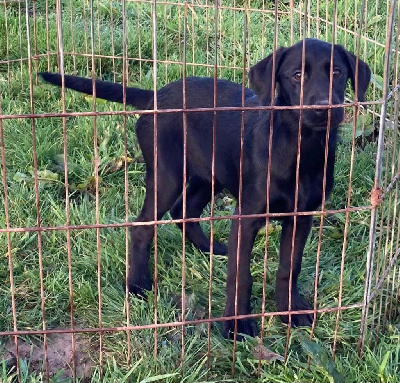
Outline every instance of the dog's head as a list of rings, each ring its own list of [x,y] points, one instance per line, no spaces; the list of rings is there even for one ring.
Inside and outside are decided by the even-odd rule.
[[[303,90],[303,105],[329,105],[330,75],[332,70],[332,104],[342,104],[344,100],[347,81],[350,78],[352,87],[360,102],[364,101],[366,92],[371,76],[371,72],[368,65],[340,45],[334,45],[332,66],[331,62],[331,55],[332,45],[317,39],[305,39],[305,52]],[[273,63],[273,53],[261,61],[250,69],[249,75],[250,85],[256,93],[262,105],[270,105],[272,85],[277,84],[278,95],[277,96],[279,105],[295,106],[300,104],[300,100],[302,77],[302,66],[303,40],[288,48],[279,48],[275,53],[275,63]],[[312,127],[326,126],[328,117],[328,108],[323,109],[305,109],[302,114],[303,124]],[[331,126],[338,126],[344,118],[344,108],[332,108],[331,117]],[[299,110],[291,111],[298,116]]]

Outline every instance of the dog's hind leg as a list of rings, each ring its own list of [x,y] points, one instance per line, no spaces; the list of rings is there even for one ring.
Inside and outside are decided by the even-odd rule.
[[[211,184],[197,176],[192,176],[189,181],[186,193],[186,218],[198,218],[211,198]],[[186,233],[187,237],[196,247],[205,252],[210,252],[210,240],[202,230],[199,222],[186,222]],[[174,219],[178,219],[182,218],[183,204],[183,196],[181,195],[175,202],[170,211],[171,215]],[[216,254],[225,255],[227,254],[227,246],[214,240],[214,248],[213,252]],[[221,189],[220,185],[215,184],[215,193],[218,193]],[[178,224],[181,230],[183,229],[182,224]]]
[[[131,236],[130,253],[130,265],[128,279],[128,286],[129,292],[137,295],[144,296],[144,290],[151,290],[152,286],[152,280],[149,269],[150,245],[154,235],[154,225],[144,225],[142,226],[132,226],[130,232]],[[164,172],[160,169],[158,172],[157,183],[157,219],[161,219],[164,214],[169,210],[176,199],[179,196],[182,185],[182,179],[179,175],[179,171],[175,173],[168,173]],[[146,222],[154,220],[154,175],[152,167],[147,167],[146,176],[146,197],[141,211],[135,222]]]

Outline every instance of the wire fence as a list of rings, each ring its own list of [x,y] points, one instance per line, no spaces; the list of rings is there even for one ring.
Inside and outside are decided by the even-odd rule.
[[[27,382],[28,376],[50,379],[67,378],[76,381],[148,381],[150,376],[167,381],[229,381],[229,377],[269,381],[271,375],[285,374],[283,361],[302,371],[297,379],[322,380],[339,373],[320,360],[325,352],[333,362],[375,350],[387,341],[389,351],[399,338],[400,246],[400,222],[398,182],[400,176],[399,133],[399,3],[395,1],[224,1],[69,0],[64,2],[0,0],[0,134],[2,186],[0,232],[0,355],[6,376]],[[305,210],[295,201],[292,211],[270,210],[268,192],[264,212],[243,209],[246,168],[244,155],[246,119],[252,113],[270,113],[272,122],[277,113],[290,110],[300,114],[294,175],[298,202],[302,138],[301,127],[307,110],[328,109],[327,144],[334,110],[345,109],[336,151],[335,184],[329,201],[326,197],[329,149],[324,145],[322,188],[319,207]],[[365,102],[357,99],[359,77],[342,102],[333,103],[333,74],[329,86],[329,103],[321,106],[305,103],[306,49],[301,53],[301,93],[299,105],[247,103],[248,69],[273,52],[272,66],[278,66],[278,47],[288,47],[310,36],[341,45],[357,56],[355,74],[364,60],[373,71]],[[263,222],[267,228],[256,235],[251,269],[253,277],[252,312],[240,313],[240,272],[234,272],[234,312],[224,315],[227,258],[216,253],[221,242],[227,245],[230,225],[237,225],[238,239],[229,257],[239,270],[241,241],[250,220]],[[194,151],[188,126],[203,115],[211,116],[212,131],[209,166],[210,202],[200,216],[190,215],[190,180],[193,165],[188,158]],[[181,214],[156,215],[169,186],[162,185],[162,129],[167,119],[182,121]],[[235,210],[234,198],[219,186],[217,132],[220,114],[238,116],[240,156],[237,160],[239,179]],[[144,301],[130,294],[130,255],[136,247],[130,237],[144,240],[150,226],[154,240],[151,249],[153,287]],[[279,267],[279,245],[286,217],[293,217],[294,225],[290,250],[289,303],[286,310],[278,310],[274,300],[275,273]],[[299,280],[301,293],[312,303],[309,308],[291,308],[296,229],[309,216],[314,216]],[[64,76],[58,89],[42,82],[39,73],[48,71],[91,78],[93,97],[67,91]],[[209,76],[213,83],[207,106],[190,105],[190,76]],[[137,120],[149,115],[154,130],[150,135],[153,160],[143,159],[133,125]],[[241,84],[240,104],[221,105],[217,96],[217,77]],[[100,99],[96,79],[122,83],[122,104],[107,102]],[[182,107],[165,107],[158,89],[181,78]],[[128,85],[154,91],[151,108],[130,108],[128,100]],[[210,235],[209,250],[202,252],[186,241],[191,227],[199,225]],[[152,205],[150,219],[136,219],[145,200],[145,171],[154,176],[154,190],[146,190]],[[241,325],[251,318],[257,322],[259,337],[239,343]],[[290,327],[296,314],[311,315],[310,329]],[[233,320],[232,340],[224,340],[219,330],[226,321]],[[264,165],[267,189],[271,188],[271,151]],[[272,152],[273,128],[266,139]],[[271,80],[272,95],[279,91]],[[289,373],[283,381],[295,381]],[[288,320],[289,326],[283,325],[280,316]],[[333,48],[329,66],[333,69]]]

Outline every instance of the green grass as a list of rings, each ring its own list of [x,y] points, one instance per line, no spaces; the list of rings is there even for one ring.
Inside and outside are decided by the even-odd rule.
[[[337,313],[320,314],[311,344],[308,329],[292,330],[287,362],[263,360],[258,378],[258,359],[253,356],[257,341],[250,339],[237,345],[234,379],[231,375],[233,344],[222,338],[217,324],[212,325],[209,366],[207,371],[207,325],[186,326],[183,370],[181,363],[181,328],[164,328],[157,331],[157,357],[154,356],[154,330],[130,331],[131,356],[128,364],[127,333],[106,333],[103,337],[103,381],[226,382],[396,382],[400,373],[399,318],[394,314],[379,332],[370,331],[362,360],[357,355],[361,309],[348,309],[341,313],[334,363],[331,354]],[[72,230],[70,234],[75,326],[80,327],[98,327],[97,255],[99,250],[101,271],[102,327],[113,327],[126,325],[125,288],[125,228],[100,228],[100,248],[96,247],[96,229]],[[0,2],[0,103],[2,115],[31,113],[28,61],[14,61],[27,56],[25,8],[22,4]],[[33,171],[32,121],[28,119],[4,119],[3,125],[10,227],[35,227],[37,219]],[[36,151],[39,182],[39,209],[41,226],[64,226],[66,222],[62,122],[60,118],[35,119]],[[68,117],[66,121],[70,215],[70,225],[95,224],[96,216],[93,180],[94,172],[93,117]],[[99,219],[102,224],[125,222],[124,183],[124,129],[122,116],[97,117],[99,164]],[[38,234],[34,232],[15,232],[10,235],[18,330],[42,329],[40,291]],[[63,230],[40,233],[47,328],[70,327],[67,246],[67,233]],[[45,2],[35,1],[36,24],[33,18],[33,9],[29,9],[32,52],[41,56],[33,64],[33,104],[35,113],[62,112],[61,91],[37,80],[37,71],[57,70],[57,56],[45,54],[57,51],[55,5],[49,5],[47,43]],[[158,228],[158,323],[178,322],[181,318],[179,303],[182,285],[182,241],[179,229],[169,223]],[[122,7],[120,2],[100,0],[95,5],[95,53],[118,57],[95,59],[95,73],[111,81],[122,81]],[[369,211],[350,212],[343,276],[342,305],[362,302],[365,279],[365,264],[370,222]],[[345,214],[339,213],[325,219],[322,237],[318,297],[318,308],[337,307]],[[196,2],[188,9],[187,62],[209,66],[188,65],[187,75],[212,75],[215,54],[213,1],[209,9],[196,7]],[[227,67],[218,70],[218,75],[238,82],[242,81],[244,12],[222,9],[219,15],[217,63]],[[367,25],[361,33],[370,40],[361,39],[360,56],[373,67],[374,76],[366,99],[379,100],[381,95],[384,49],[372,41],[385,42],[386,5],[380,2],[378,11],[373,4],[367,7]],[[210,258],[187,243],[186,250],[186,270],[187,320],[207,317]],[[171,4],[157,6],[157,47],[159,60],[183,61],[184,8]],[[146,3],[126,3],[127,56],[151,60],[151,6]],[[63,42],[65,52],[90,53],[89,3],[72,0],[63,5]],[[369,205],[369,192],[374,182],[376,143],[366,140],[365,145],[357,145],[352,176],[351,206]],[[127,120],[129,199],[129,220],[136,218],[144,197],[144,166],[133,129],[136,117]],[[338,209],[346,207],[350,168],[352,126],[344,126],[342,138],[338,148],[334,191],[326,208]],[[274,15],[250,12],[248,43],[249,61],[253,63],[270,53],[273,45]],[[382,234],[382,250],[374,268],[379,274],[388,258],[395,251],[398,220],[393,222],[396,193],[392,199],[387,198],[380,211],[383,220],[377,235]],[[6,234],[0,234],[0,332],[13,329]],[[361,1],[339,1],[336,40],[353,52],[356,39],[341,28],[357,30]],[[306,248],[300,283],[304,296],[312,302],[319,226],[315,225]],[[266,297],[266,311],[274,311],[273,285],[278,259],[280,225],[275,223],[269,228]],[[282,2],[280,8],[278,44],[290,46],[292,23],[294,42],[301,38],[303,27],[297,11],[291,19],[289,6]],[[265,231],[257,236],[252,267],[254,277],[253,312],[261,311]],[[226,258],[215,256],[213,260],[213,317],[221,316],[225,298]],[[285,353],[286,329],[278,317],[265,319],[264,346],[281,356]],[[128,84],[152,89],[152,65],[150,61],[129,60],[128,65]],[[154,294],[150,293],[148,303],[132,298],[130,303],[129,323],[137,325],[154,323]],[[396,171],[390,165],[398,157],[397,132],[388,130],[384,156],[384,179],[390,180]],[[65,54],[65,73],[91,75],[91,58]],[[91,382],[100,381],[99,335],[84,335],[94,367]],[[183,65],[159,63],[157,67],[159,87],[182,76]],[[92,111],[92,99],[66,90],[66,111]],[[34,368],[30,358],[20,360],[22,382],[41,382],[43,377],[43,366]],[[306,35],[332,40],[331,25],[312,19]],[[376,116],[363,120],[367,124],[357,128],[357,143],[362,143],[362,130],[371,131],[379,122]],[[230,223],[222,220],[215,224],[215,237],[226,242]],[[0,364],[0,382],[12,381],[13,373],[5,360]],[[391,283],[378,296],[375,317],[368,320],[376,324],[380,311],[379,300],[390,296]],[[234,206],[219,199],[217,215],[231,215]],[[98,111],[121,110],[121,105],[98,101]],[[4,197],[0,195],[0,227],[5,227]],[[326,3],[320,1],[320,18],[326,19]],[[0,340],[0,357],[9,340],[3,336]],[[42,338],[20,337],[26,342],[42,342]],[[61,371],[51,379],[55,382],[65,381]],[[327,16],[331,22],[333,2],[328,2]],[[251,2],[251,8],[262,8],[262,1]],[[266,9],[273,9],[273,2],[265,4]],[[309,369],[307,365],[308,356],[313,357]],[[310,15],[317,15],[313,4]],[[244,6],[244,1],[237,1],[236,6]]]

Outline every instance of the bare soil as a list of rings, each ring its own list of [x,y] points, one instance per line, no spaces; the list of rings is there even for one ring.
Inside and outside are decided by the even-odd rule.
[[[92,368],[94,364],[90,357],[90,353],[91,349],[90,340],[79,334],[75,334],[75,353],[73,349],[71,333],[56,333],[47,335],[47,348],[48,372],[50,377],[59,374],[58,377],[66,379],[74,377],[74,365],[73,360],[75,355],[76,377],[84,381],[89,380],[92,372]],[[42,339],[28,340],[18,339],[18,355],[20,359],[25,359],[29,367],[29,371],[33,373],[41,373],[45,374],[46,369],[44,343]],[[6,360],[9,368],[13,367],[16,372],[17,354],[14,339],[10,339],[4,346],[0,348],[0,360]]]

